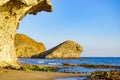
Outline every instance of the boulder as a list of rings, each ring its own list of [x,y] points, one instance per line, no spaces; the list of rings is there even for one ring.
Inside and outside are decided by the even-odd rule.
[[[46,49],[43,43],[39,42],[37,42],[31,38],[23,34],[16,34],[15,39],[15,48],[17,56],[17,57],[22,58],[30,58],[30,57],[39,53],[45,52],[46,50]]]
[[[51,49],[47,51],[42,53],[42,54],[31,56],[34,58],[80,58],[80,55],[83,50],[83,47],[77,43],[73,41],[69,40],[67,41],[66,41]]]

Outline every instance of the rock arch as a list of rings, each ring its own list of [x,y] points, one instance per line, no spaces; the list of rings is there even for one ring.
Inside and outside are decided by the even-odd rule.
[[[18,60],[15,53],[14,44],[14,39],[16,32],[16,28],[17,30],[20,22],[20,20],[24,19],[22,18],[28,14],[31,14],[36,15],[38,12],[43,11],[51,12],[52,10],[52,6],[50,0],[0,0],[0,67],[3,67],[11,65],[14,66],[19,66],[18,64]]]

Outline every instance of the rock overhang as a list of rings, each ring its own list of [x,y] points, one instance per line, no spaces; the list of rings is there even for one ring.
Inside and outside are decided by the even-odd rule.
[[[48,12],[52,12],[52,5],[50,1],[51,0],[0,0],[0,67],[10,66],[19,67],[19,62],[15,53],[14,41],[15,33],[16,35],[16,30],[18,29],[20,21],[21,20],[28,14],[32,14],[35,15],[39,12],[44,11]]]
[[[31,7],[29,11],[27,11],[29,15],[30,14],[34,14],[34,15],[38,13],[36,12],[44,11],[48,12],[52,12],[53,10],[53,8],[50,0],[1,0],[0,2],[0,6],[2,6],[8,3],[9,2],[19,2],[21,4],[22,2],[24,6],[25,5],[27,7]]]

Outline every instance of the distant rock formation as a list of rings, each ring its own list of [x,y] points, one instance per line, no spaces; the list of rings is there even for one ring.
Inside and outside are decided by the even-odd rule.
[[[36,15],[39,12],[44,11],[51,12],[52,10],[52,5],[50,1],[51,0],[0,0],[0,67],[10,66],[19,67],[19,62],[15,53],[14,43],[15,33],[16,35],[16,30],[18,29],[20,21],[28,14],[32,14]]]
[[[66,41],[51,49],[41,54],[32,56],[34,58],[80,58],[80,55],[83,50],[83,47],[77,43],[73,41],[69,40],[67,41]]]
[[[15,46],[17,57],[22,58],[29,58],[27,57],[31,58],[30,57],[39,53],[45,52],[46,50],[46,49],[43,43],[39,42],[39,43],[34,40],[31,38],[23,34],[16,34],[15,39]]]

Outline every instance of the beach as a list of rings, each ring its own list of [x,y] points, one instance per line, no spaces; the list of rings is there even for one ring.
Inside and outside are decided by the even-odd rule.
[[[66,73],[51,72],[47,72],[33,71],[22,71],[12,70],[4,69],[0,69],[0,80],[54,80],[58,78],[74,77],[85,76],[84,74],[80,74]]]

